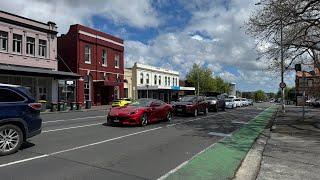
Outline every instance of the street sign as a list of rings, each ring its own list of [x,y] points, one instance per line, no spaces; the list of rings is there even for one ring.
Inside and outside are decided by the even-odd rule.
[[[282,90],[283,89],[286,87],[286,83],[282,82],[279,84],[279,86]]]

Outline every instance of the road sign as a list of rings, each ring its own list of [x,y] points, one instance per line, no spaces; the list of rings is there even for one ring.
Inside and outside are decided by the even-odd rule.
[[[281,87],[283,90],[286,86],[286,83],[282,82],[279,84],[280,89]]]

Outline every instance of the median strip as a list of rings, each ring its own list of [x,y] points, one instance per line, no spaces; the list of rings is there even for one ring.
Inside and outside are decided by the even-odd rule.
[[[241,128],[229,137],[227,137],[200,153],[192,159],[175,169],[175,171],[171,171],[158,179],[168,179],[173,180],[184,179],[199,179],[203,180],[208,179],[217,179],[221,180],[226,179],[231,179],[243,160],[258,136],[262,133],[264,129],[269,122],[276,111],[277,106],[272,106],[267,109],[254,118],[253,120],[249,121],[247,125]]]

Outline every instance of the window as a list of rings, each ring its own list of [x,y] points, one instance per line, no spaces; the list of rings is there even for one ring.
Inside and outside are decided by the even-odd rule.
[[[46,57],[47,51],[47,44],[46,40],[39,40],[39,56],[42,57]]]
[[[119,55],[115,55],[115,68],[119,68],[120,64],[120,56]]]
[[[0,103],[3,102],[16,102],[23,101],[26,99],[24,98],[20,95],[10,90],[6,89],[0,89],[0,94],[3,94],[0,97]]]
[[[167,77],[165,75],[165,86],[167,86]]]
[[[102,51],[102,66],[107,66],[107,52],[104,48]]]
[[[172,78],[168,77],[168,86],[172,85],[171,84],[171,79]]]
[[[91,47],[88,45],[86,45],[85,48],[85,63],[90,64],[91,64]]]
[[[140,73],[140,84],[143,84],[144,82],[144,80],[143,73]]]
[[[154,83],[156,86],[157,82],[157,75],[154,75]]]
[[[161,76],[159,76],[159,85],[161,85]]]
[[[0,50],[7,51],[8,47],[7,49],[8,45],[8,33],[3,31],[0,31]]]
[[[22,35],[14,34],[13,35],[13,52],[18,53],[20,53],[21,55],[22,51]]]
[[[31,55],[35,55],[35,38],[29,37],[27,37],[26,48],[26,54]]]
[[[149,82],[150,78],[150,75],[148,73],[146,76],[146,84],[149,84],[150,80]]]

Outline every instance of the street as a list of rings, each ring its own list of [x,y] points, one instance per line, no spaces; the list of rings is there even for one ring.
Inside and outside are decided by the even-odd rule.
[[[0,167],[1,179],[30,179],[34,180],[53,179],[156,179],[161,177],[170,171],[174,171],[179,168],[178,166],[187,161],[206,148],[222,139],[246,124],[250,120],[256,116],[271,104],[261,103],[253,106],[241,108],[215,113],[210,113],[206,116],[201,115],[196,118],[192,117],[179,116],[173,118],[172,122],[165,122],[149,125],[145,127],[111,127],[104,124],[106,119],[104,111],[79,112],[52,114],[42,114],[43,122],[42,134],[31,139],[25,144],[21,150],[14,154],[7,156],[0,157]]]

